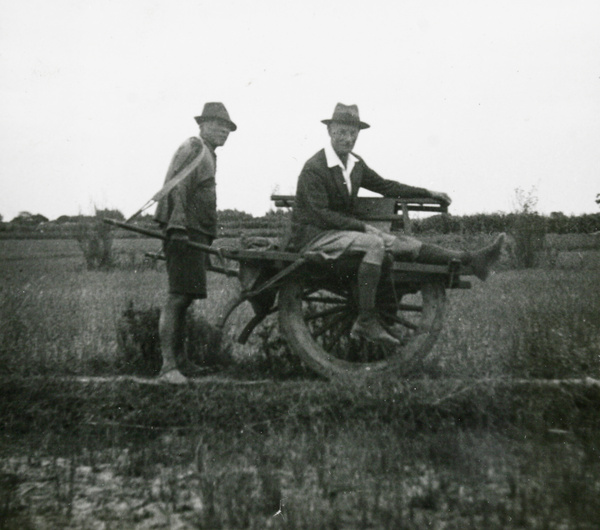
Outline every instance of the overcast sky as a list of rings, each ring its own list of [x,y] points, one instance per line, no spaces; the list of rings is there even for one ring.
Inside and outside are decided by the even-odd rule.
[[[218,152],[218,208],[233,208],[260,215],[269,209],[271,192],[293,193],[302,164],[329,140],[320,120],[331,117],[335,103],[356,104],[371,128],[360,133],[355,151],[384,177],[449,193],[453,199],[451,213],[462,214],[513,210],[515,189],[536,190],[539,212],[589,213],[599,211],[593,199],[600,190],[600,1],[519,1],[283,0],[0,0],[0,212],[7,221],[24,210],[54,218],[64,214],[90,213],[93,204],[132,214],[161,187],[171,157],[183,140],[199,132],[192,116],[200,114],[205,101],[223,101],[238,129]]]

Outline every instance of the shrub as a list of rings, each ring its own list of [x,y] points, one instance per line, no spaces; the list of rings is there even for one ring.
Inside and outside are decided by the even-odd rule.
[[[117,323],[117,340],[124,370],[128,373],[147,376],[157,375],[160,370],[162,362],[158,331],[159,317],[160,313],[158,308],[152,308],[145,310],[135,310],[131,301]]]
[[[514,239],[514,244],[512,248],[513,256],[517,267],[526,268],[533,268],[539,264],[539,252],[543,250],[545,246],[546,225],[545,219],[537,214],[527,213],[522,213],[515,216],[511,229],[511,232]]]
[[[159,326],[160,310],[155,307],[143,310],[135,309],[131,301],[117,323],[117,340],[121,357],[121,365],[126,373],[145,376],[154,376],[159,373],[162,363],[159,335]],[[230,364],[231,358],[230,349],[228,345],[223,344],[221,332],[202,317],[188,311],[186,322],[186,337],[184,347],[187,358],[199,366],[208,367],[222,367]]]
[[[546,228],[546,219],[534,211],[537,201],[536,192],[535,187],[528,191],[517,188],[515,194],[517,205],[517,210],[515,215],[511,224],[511,232],[514,238],[513,254],[517,266],[524,268],[532,268],[538,264],[538,254],[544,247]]]
[[[113,230],[111,226],[103,222],[104,217],[113,217],[113,211],[95,209],[95,216],[91,218],[82,218],[78,223],[75,228],[74,236],[83,252],[86,264],[88,270],[107,270],[113,267],[114,261],[112,253],[113,238]]]

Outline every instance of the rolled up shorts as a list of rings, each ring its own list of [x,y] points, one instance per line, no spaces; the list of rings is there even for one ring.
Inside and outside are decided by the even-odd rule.
[[[188,246],[182,241],[170,238],[165,241],[163,248],[166,259],[167,272],[168,276],[169,293],[187,295],[197,299],[202,299],[207,297],[206,273],[208,254]],[[193,233],[189,235],[190,241],[209,245],[213,242],[210,236],[199,233]]]
[[[367,251],[377,235],[354,231],[329,231],[318,236],[303,249],[302,254],[310,259],[323,260],[335,260],[346,254],[363,253]],[[415,238],[401,234],[397,235],[382,233],[386,251],[392,252],[398,260],[415,261],[423,244]]]

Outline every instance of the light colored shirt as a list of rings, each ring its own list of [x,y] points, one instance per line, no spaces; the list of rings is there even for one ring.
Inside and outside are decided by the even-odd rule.
[[[347,164],[346,168],[329,142],[324,149],[328,167],[330,168],[338,166],[341,168],[343,176],[349,192],[350,194],[352,190],[350,175],[358,159],[351,153],[348,154]]]

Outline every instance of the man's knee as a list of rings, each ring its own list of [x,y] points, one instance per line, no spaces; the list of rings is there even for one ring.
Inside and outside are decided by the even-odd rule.
[[[385,257],[385,243],[382,238],[375,234],[366,234],[361,238],[366,251],[362,262],[377,265],[381,265]]]
[[[169,293],[165,305],[165,309],[177,312],[185,311],[191,304],[194,298],[188,295],[182,294]]]
[[[395,257],[397,259],[401,261],[414,261],[416,260],[422,246],[422,242],[414,238],[404,236],[402,239],[395,237],[386,241],[386,250],[392,253]]]

